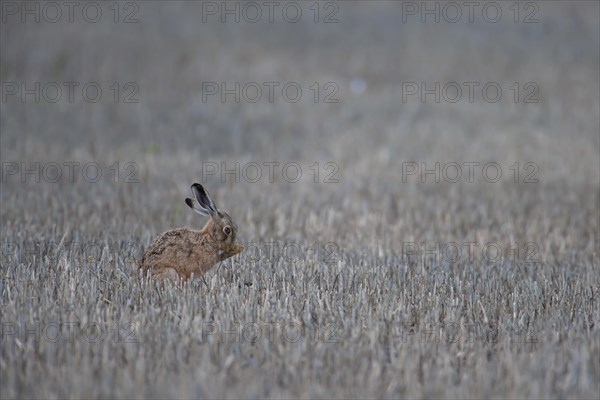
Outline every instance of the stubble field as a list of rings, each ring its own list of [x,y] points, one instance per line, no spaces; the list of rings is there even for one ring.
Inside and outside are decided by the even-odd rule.
[[[600,165],[599,6],[594,2],[537,2],[536,23],[521,23],[530,10],[522,9],[517,23],[508,2],[497,2],[504,12],[501,21],[422,22],[396,2],[320,2],[318,23],[310,2],[297,2],[304,16],[295,24],[275,13],[273,21],[223,23],[199,2],[153,2],[122,3],[117,23],[108,3],[100,3],[104,15],[97,24],[81,19],[34,23],[10,15],[0,24],[1,132],[1,309],[0,390],[2,398],[325,398],[490,398],[592,398],[600,392],[600,278],[599,237]],[[201,227],[206,221],[183,203],[192,182],[201,182],[236,222],[245,251],[185,285],[159,284],[138,278],[134,261],[157,234],[179,226]],[[437,81],[441,91],[421,97],[421,83],[432,89]],[[68,100],[65,82],[76,82],[73,101]],[[52,81],[63,89],[63,97],[54,103],[54,88]],[[503,91],[499,101],[489,100],[497,86]],[[98,86],[103,91],[97,102],[89,100]],[[221,83],[234,92],[221,98]],[[22,96],[22,82],[35,93]],[[456,102],[453,82],[463,90]],[[122,23],[130,12],[138,22]],[[468,99],[469,82],[473,83],[473,102]],[[262,97],[254,102],[256,87],[262,88]],[[322,23],[329,13],[338,22]],[[269,84],[274,88],[272,102],[267,97]],[[303,96],[292,101],[298,86]]]

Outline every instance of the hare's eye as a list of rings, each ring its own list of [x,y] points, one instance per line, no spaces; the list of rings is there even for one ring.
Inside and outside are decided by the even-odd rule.
[[[223,229],[223,231],[228,237],[231,233],[231,228],[229,226],[225,226]]]

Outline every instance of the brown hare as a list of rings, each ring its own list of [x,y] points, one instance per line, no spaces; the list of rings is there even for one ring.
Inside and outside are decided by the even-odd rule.
[[[245,248],[241,245],[236,243],[237,227],[228,214],[218,210],[208,193],[201,184],[195,183],[190,187],[196,200],[186,198],[185,203],[196,212],[201,215],[210,216],[210,219],[201,230],[193,230],[185,227],[167,231],[155,238],[143,255],[138,265],[141,271],[146,275],[149,271],[154,278],[162,279],[166,278],[185,281],[193,275],[197,277],[212,268],[215,264],[239,253]]]

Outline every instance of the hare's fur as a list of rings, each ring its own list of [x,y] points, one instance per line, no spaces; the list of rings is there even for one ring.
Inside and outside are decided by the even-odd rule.
[[[219,211],[214,205],[208,194],[200,184],[193,184],[192,189],[197,201],[186,199],[186,203],[197,212],[203,215],[210,215],[211,218],[201,230],[193,230],[185,227],[167,231],[155,238],[146,250],[138,264],[141,271],[145,274],[149,271],[154,278],[164,279],[163,278],[187,280],[193,275],[200,276],[213,267],[217,263],[241,252],[245,248],[235,242],[238,228],[227,213]]]

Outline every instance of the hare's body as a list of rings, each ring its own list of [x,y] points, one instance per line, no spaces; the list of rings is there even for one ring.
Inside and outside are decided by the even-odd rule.
[[[197,276],[202,275],[217,263],[237,254],[243,250],[243,246],[235,243],[237,228],[228,214],[217,210],[207,192],[198,184],[192,185],[192,191],[196,197],[197,203],[190,199],[186,199],[186,203],[197,212],[203,215],[210,215],[211,219],[207,223],[202,230],[194,230],[187,228],[179,228],[167,231],[155,238],[145,252],[139,262],[139,268],[146,274],[149,270],[153,277],[188,280],[193,274]]]

